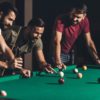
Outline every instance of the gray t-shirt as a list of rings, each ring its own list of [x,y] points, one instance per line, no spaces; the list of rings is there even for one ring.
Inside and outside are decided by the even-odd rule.
[[[32,50],[37,51],[39,49],[43,49],[43,44],[41,39],[39,39],[41,38],[37,39],[30,41],[31,40],[28,41],[24,44],[20,46],[19,47],[19,52],[22,53],[26,53],[34,51]],[[20,43],[20,42],[19,41],[19,43]]]

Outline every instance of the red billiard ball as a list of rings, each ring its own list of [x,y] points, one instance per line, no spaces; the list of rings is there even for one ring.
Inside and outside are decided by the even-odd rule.
[[[3,90],[1,90],[0,93],[1,96],[7,96],[7,92]]]
[[[65,79],[61,78],[58,80],[59,84],[64,84],[64,80]]]

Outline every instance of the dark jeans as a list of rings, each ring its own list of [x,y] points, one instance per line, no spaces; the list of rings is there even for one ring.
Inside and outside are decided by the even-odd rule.
[[[71,60],[71,55],[69,54],[61,53],[61,61],[65,64],[69,63]]]

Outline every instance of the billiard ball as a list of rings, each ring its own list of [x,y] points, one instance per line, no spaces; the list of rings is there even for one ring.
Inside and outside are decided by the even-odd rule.
[[[5,90],[1,90],[0,93],[1,96],[7,96],[7,92]]]
[[[100,85],[100,78],[98,78],[98,82]]]
[[[81,78],[83,77],[82,73],[77,73],[78,78],[82,79]]]
[[[65,79],[61,78],[58,80],[59,84],[64,84],[64,80]]]
[[[83,66],[82,67],[83,70],[87,70],[87,66],[85,65]]]
[[[62,79],[64,77],[64,73],[61,71],[59,71],[59,74]]]
[[[78,69],[76,67],[73,71],[74,73],[78,73]]]

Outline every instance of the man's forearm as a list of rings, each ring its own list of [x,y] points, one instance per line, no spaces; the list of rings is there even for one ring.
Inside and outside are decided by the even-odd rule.
[[[3,53],[9,58],[9,60],[13,61],[15,59],[14,55],[12,51],[7,45],[2,35],[0,35],[0,48]]]
[[[5,52],[6,55],[10,61],[14,61],[15,57],[12,51],[8,46]]]
[[[98,54],[97,53],[96,48],[93,42],[92,44],[91,42],[90,46],[88,46],[89,51],[91,55],[95,62],[97,62],[97,60],[99,60]]]
[[[60,56],[61,52],[61,48],[60,44],[56,44],[55,47],[55,63],[57,64],[61,63],[61,59]]]

